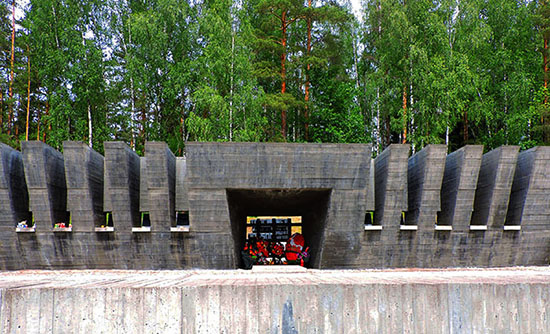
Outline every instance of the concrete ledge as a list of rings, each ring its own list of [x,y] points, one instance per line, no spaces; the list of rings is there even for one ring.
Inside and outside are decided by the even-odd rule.
[[[115,231],[114,227],[96,227],[95,230],[95,232],[113,232]]]
[[[380,225],[365,225],[364,228],[365,231],[379,231],[383,229],[384,228]]]
[[[177,226],[175,227],[171,227],[170,230],[172,232],[190,232],[190,227],[188,226]]]
[[[16,228],[16,232],[19,233],[32,233],[36,232],[36,228],[34,227],[31,227],[27,228]]]
[[[435,230],[440,231],[452,231],[453,229],[451,225],[437,225],[436,223],[435,228]]]
[[[304,267],[297,265],[254,265],[251,271],[253,273],[271,273],[286,274],[293,273],[300,274],[306,273],[308,269]]]
[[[487,225],[470,225],[470,230],[473,231],[483,231],[487,230]]]
[[[144,232],[151,232],[151,227],[149,226],[144,226],[140,227],[134,227],[132,228],[132,232],[139,232],[137,233]]]
[[[72,232],[72,227],[67,227],[63,228],[59,227],[57,228],[53,228],[53,232]]]
[[[521,229],[521,225],[504,225],[503,227],[504,231],[520,231]]]
[[[418,225],[400,225],[400,230],[407,230],[414,231],[418,230]]]

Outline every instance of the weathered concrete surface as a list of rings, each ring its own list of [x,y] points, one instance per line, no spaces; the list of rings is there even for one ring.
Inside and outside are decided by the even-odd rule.
[[[545,231],[549,230],[550,212],[550,147],[543,147],[539,146],[526,151],[521,152],[518,157],[518,164],[516,168],[514,178],[506,222],[507,225],[522,225],[522,228],[533,232],[538,230]]]
[[[20,221],[27,220],[30,224],[30,217],[28,195],[24,172],[22,157],[21,153],[0,142],[0,203],[3,203],[0,207],[0,230],[4,231],[13,229]]]
[[[0,142],[0,270],[6,270],[15,262],[13,255],[19,253],[16,235],[14,231],[17,224],[22,221],[31,222],[31,214],[29,210],[29,204],[28,195],[24,172],[22,157],[21,153]],[[23,268],[19,266],[15,268]]]
[[[487,231],[469,231],[467,222],[476,169],[479,164],[479,154],[469,157],[470,146],[447,157],[448,172],[441,191],[429,175],[440,177],[445,159],[427,160],[422,168],[416,163],[410,173],[419,187],[407,184],[409,145],[392,145],[372,162],[369,145],[212,143],[188,143],[187,158],[175,158],[160,144],[157,173],[148,178],[148,166],[153,154],[140,158],[123,143],[106,143],[103,211],[115,213],[115,233],[93,232],[90,220],[84,231],[75,223],[72,233],[55,233],[39,226],[36,233],[15,233],[13,218],[3,227],[0,242],[0,270],[12,270],[30,268],[55,269],[91,268],[96,269],[157,269],[234,268],[239,265],[239,252],[244,240],[246,215],[302,215],[305,240],[312,252],[311,267],[326,268],[496,267],[519,265],[547,265],[550,261],[550,193],[547,180],[550,176],[547,148],[538,148],[524,152],[518,164],[519,173],[510,206],[520,218],[521,230],[503,229],[516,164],[518,147],[503,147],[485,154],[482,159],[475,197],[472,224],[488,225]],[[82,144],[75,144],[75,155],[68,146],[63,160],[59,153],[38,143],[38,159],[23,164],[25,169],[32,170],[31,177],[41,180],[46,177],[44,161],[65,169],[68,188],[82,191],[64,201],[72,211],[86,207],[96,190],[86,190],[85,182],[86,171],[80,168],[90,151]],[[456,194],[452,231],[435,230],[429,222],[412,231],[400,229],[401,211],[411,211],[416,206],[430,208],[431,218],[437,207],[437,195],[423,199],[423,188],[444,196]],[[187,233],[169,232],[170,217],[150,233],[132,233],[131,226],[140,226],[140,211],[159,210],[170,216],[176,211],[190,211],[191,231]],[[12,186],[23,179],[17,152],[2,153],[3,176],[7,176],[5,166],[20,169],[10,177]],[[153,208],[149,204],[150,188],[159,190],[168,201],[157,201]],[[375,230],[364,227],[365,212],[374,206],[374,218]],[[171,207],[170,172],[175,162],[175,208]],[[101,181],[101,168],[94,168],[94,176],[87,177],[98,187]],[[0,201],[2,212],[11,212],[13,201]],[[56,179],[55,197],[64,192],[64,183]],[[414,172],[432,170],[420,178]],[[24,195],[18,195],[16,203],[24,204]],[[6,156],[13,158],[11,166],[4,160]],[[39,197],[44,203],[50,197]],[[519,224],[510,220],[505,225]],[[26,184],[30,190],[37,186]]]
[[[103,193],[104,183],[103,178],[104,164],[104,160],[102,156],[82,142],[64,141],[63,148],[65,174],[67,189],[67,207],[71,215],[72,227],[73,231],[85,231],[90,232],[104,223],[103,202]]]
[[[441,191],[441,211],[438,221],[438,225],[452,225],[453,230],[460,231],[469,231],[471,218],[474,206],[474,201],[479,172],[482,160],[483,149],[483,145],[468,145],[446,156],[445,171]]]
[[[508,209],[510,194],[516,168],[519,146],[501,146],[483,155],[478,178],[474,202],[474,210],[472,214],[471,225],[487,225],[490,230],[495,230],[502,231]]]
[[[550,333],[550,270],[546,268],[512,268],[499,270],[461,270],[326,271],[310,270],[306,272],[286,271],[253,272],[237,271],[104,271],[14,272],[0,274],[0,327],[3,333],[272,333]]]
[[[64,166],[64,159],[62,154],[53,148],[39,141],[21,141],[26,182],[28,190],[30,203],[30,208],[34,217],[36,230],[52,230],[55,223],[64,222],[69,223],[69,214],[67,210],[67,195]]]
[[[113,213],[113,221],[115,229],[126,232],[130,232],[132,227],[140,227],[140,221],[139,203],[140,191],[140,157],[125,144],[121,142],[104,142],[105,157],[104,160],[105,167],[104,176],[104,211]]]
[[[418,225],[418,231],[433,230],[435,225],[437,212],[441,210],[440,194],[445,167],[445,161],[447,149],[446,145],[428,145],[408,159],[408,171],[407,175],[408,195],[408,210],[405,224],[410,225]]]
[[[274,190],[278,191],[313,190],[330,190],[329,205],[309,206],[302,211],[305,238],[309,239],[313,266],[324,268],[354,261],[359,257],[359,242],[364,229],[363,221],[366,208],[370,163],[371,145],[359,144],[289,144],[267,143],[188,143],[186,147],[187,153],[187,171],[186,180],[190,212],[190,228],[203,238],[192,241],[192,248],[197,258],[192,258],[194,265],[204,268],[232,268],[238,264],[245,234],[241,232],[244,220],[228,219],[232,210],[241,211],[228,205],[227,190]],[[257,193],[254,197],[256,201],[268,201],[270,192],[266,192],[263,198]],[[316,219],[313,213],[322,208],[327,212]],[[269,206],[265,206],[265,214],[269,214]],[[214,247],[203,242],[213,243],[220,246]]]
[[[367,193],[367,203],[366,210],[369,211],[374,211],[375,209],[375,184],[376,180],[375,175],[375,160],[371,158],[371,164],[369,172],[368,190]]]
[[[392,144],[385,149],[375,160],[375,224],[380,225],[385,229],[387,228],[395,230],[399,229],[401,213],[408,210],[407,163],[410,147],[408,144]]]
[[[140,183],[139,194],[140,192],[139,202],[140,212],[147,212],[150,210],[149,201],[148,185],[147,176],[147,157],[140,157]]]
[[[146,142],[145,148],[146,160],[146,183],[147,189],[149,210],[151,221],[151,231],[169,231],[170,227],[175,224],[175,207],[176,159],[166,143],[162,142]]]
[[[175,207],[176,211],[189,211],[188,191],[186,182],[187,172],[187,166],[186,157],[176,157],[176,200]]]

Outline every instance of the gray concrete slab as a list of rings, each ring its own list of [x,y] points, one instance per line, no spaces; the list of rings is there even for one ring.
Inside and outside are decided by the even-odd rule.
[[[401,218],[401,213],[408,210],[407,164],[409,155],[410,145],[406,144],[392,144],[385,149],[375,160],[375,225],[382,225],[385,230],[398,231]]]
[[[0,142],[0,229],[3,233],[13,231],[18,223],[26,220],[30,223],[31,216],[29,209],[29,204],[27,187],[24,172],[23,161],[21,153]]]
[[[483,155],[476,190],[474,202],[474,209],[471,220],[471,225],[486,225],[489,229],[502,230],[506,217],[512,184],[516,168],[519,146],[501,146]]]
[[[140,157],[125,144],[121,142],[104,142],[104,148],[105,152],[104,165],[105,174],[104,179],[104,210],[112,212],[115,229],[120,231],[131,232],[131,228],[140,226],[139,198],[140,196]]]
[[[441,188],[444,172],[447,149],[446,145],[428,145],[408,159],[407,185],[408,187],[408,209],[405,224],[410,225],[417,225],[420,230],[433,230],[436,222],[437,212],[441,210],[441,202],[440,198]]]
[[[548,168],[550,165],[550,147],[539,146],[526,151],[521,152],[518,157],[518,161],[514,176],[506,220],[505,225],[521,225],[523,231],[550,231],[550,172]]]
[[[438,225],[451,225],[454,231],[469,231],[471,218],[474,207],[474,201],[477,183],[482,160],[483,149],[483,145],[467,145],[447,156],[445,166],[445,171],[441,191],[441,211],[438,218]]]
[[[103,225],[105,219],[103,210],[104,166],[104,160],[102,156],[82,142],[66,141],[63,144],[63,149],[65,173],[65,177],[67,181],[67,207],[71,215],[72,227],[73,231],[82,231],[93,232],[94,228]]]
[[[546,333],[548,328],[547,319],[550,294],[550,270],[540,267],[521,268],[448,270],[345,270],[310,270],[298,274],[294,272],[206,271],[25,271],[0,273],[0,324],[2,333],[40,332],[135,333],[194,333],[207,332],[248,333],[253,332],[304,333],[381,332],[385,333],[408,332],[437,333],[474,332],[507,332]]]
[[[145,149],[147,161],[146,174],[149,210],[151,219],[151,230],[156,231],[169,231],[171,226],[175,226],[176,169],[176,159],[166,143],[162,142],[146,142]]]
[[[63,155],[59,152],[46,144],[39,141],[25,141],[21,143],[26,182],[29,195],[30,208],[34,217],[36,228],[47,231],[53,230],[53,224],[63,222],[68,224],[69,220],[69,214],[67,210],[67,191],[66,186]]]

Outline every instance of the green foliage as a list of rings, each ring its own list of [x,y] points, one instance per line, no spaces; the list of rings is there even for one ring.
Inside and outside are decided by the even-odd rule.
[[[15,147],[25,138],[27,87],[30,91],[29,138],[42,140],[59,149],[64,140],[91,141],[94,148],[101,152],[104,140],[123,140],[141,154],[146,140],[164,140],[177,155],[183,154],[187,140],[219,141],[373,142],[379,150],[392,143],[406,140],[417,150],[430,143],[448,143],[451,151],[467,144],[485,144],[486,150],[505,144],[515,144],[525,148],[550,143],[550,107],[545,83],[550,79],[543,60],[550,56],[544,42],[550,40],[550,7],[546,1],[496,0],[418,0],[412,1],[364,0],[360,22],[351,13],[348,1],[313,0],[311,7],[303,0],[143,0],[139,1],[93,0],[31,0],[18,24],[15,40],[14,81],[10,83],[11,57],[11,2],[0,2],[0,140]],[[284,114],[286,123],[286,138],[282,133]],[[9,98],[10,84],[13,88],[13,97]]]

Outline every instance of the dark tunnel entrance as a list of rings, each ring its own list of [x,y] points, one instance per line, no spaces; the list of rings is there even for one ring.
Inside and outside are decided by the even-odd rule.
[[[311,255],[308,267],[313,268],[320,268],[320,254],[323,236],[326,224],[328,208],[331,194],[331,189],[228,189],[226,190],[235,249],[235,254],[239,267],[242,267],[241,251],[245,244],[247,229],[247,216],[302,216],[302,233]]]

